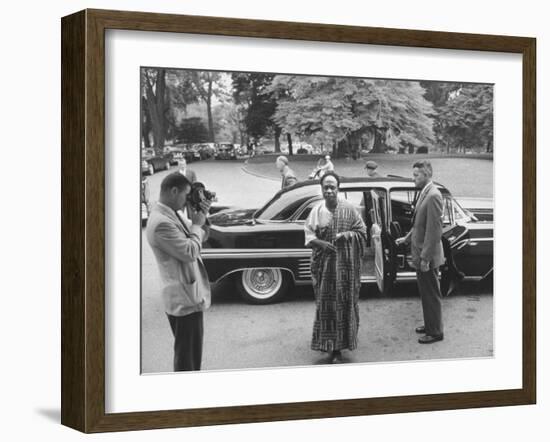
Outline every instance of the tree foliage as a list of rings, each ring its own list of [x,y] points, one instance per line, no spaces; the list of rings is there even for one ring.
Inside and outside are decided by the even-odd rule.
[[[275,112],[277,105],[277,101],[271,94],[269,89],[274,78],[274,74],[254,73],[232,73],[233,97],[236,103],[241,106],[244,113],[244,122],[248,137],[257,140],[266,135],[269,131],[273,131],[275,142],[275,150],[280,152],[280,143],[279,138],[281,133],[281,129],[272,118]]]
[[[416,82],[338,78],[334,77],[313,77],[278,75],[272,80],[271,93],[279,100],[274,119],[285,131],[305,136],[324,146],[333,146],[343,141],[354,150],[358,148],[364,135],[369,132],[374,141],[374,151],[383,151],[389,147],[396,148],[403,144],[409,144],[416,147],[433,143],[432,116],[433,106],[423,97],[424,89]]]
[[[215,141],[215,131],[212,111],[213,107],[213,97],[222,97],[224,93],[223,89],[219,83],[221,79],[221,73],[210,71],[189,71],[191,76],[190,80],[196,94],[206,105],[208,126],[209,139],[210,143]]]
[[[435,111],[434,116],[434,129],[437,143],[441,149],[450,152],[451,150],[462,151],[469,149],[485,150],[492,153],[493,145],[493,87],[489,85],[452,82],[432,82],[420,82],[426,91],[425,98],[433,103]]]
[[[200,143],[207,142],[209,137],[208,130],[201,118],[195,117],[182,119],[175,131],[175,137],[177,142],[188,143]]]
[[[220,140],[244,143],[270,138],[275,140],[275,150],[280,151],[279,137],[284,131],[290,147],[293,136],[327,150],[331,149],[358,157],[360,151],[366,149],[374,152],[399,151],[414,152],[418,151],[482,149],[488,151],[493,150],[493,87],[489,85],[448,82],[370,79],[242,73],[225,74],[220,72],[146,68],[142,72],[142,139],[146,147],[150,141],[156,149],[161,149],[166,138],[176,138],[190,142],[199,142]]]
[[[449,147],[466,150],[466,148],[480,148],[488,152],[492,152],[493,148],[493,85],[473,84],[468,84],[459,89],[455,95],[450,97],[444,105],[440,107],[438,115],[442,137]]]

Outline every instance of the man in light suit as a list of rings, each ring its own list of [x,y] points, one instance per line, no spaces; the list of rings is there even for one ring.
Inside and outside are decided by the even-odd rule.
[[[202,358],[203,336],[203,312],[211,305],[211,294],[208,276],[200,255],[202,245],[205,235],[204,226],[210,203],[206,202],[201,204],[201,210],[197,211],[187,205],[187,198],[192,185],[185,176],[179,173],[171,173],[162,180],[159,200],[151,212],[147,227],[146,236],[156,258],[162,282],[162,300],[174,337],[174,371],[185,371],[200,370]],[[190,220],[190,224],[179,217],[178,212],[186,206]]]
[[[279,156],[276,160],[276,166],[280,172],[282,177],[281,188],[282,190],[298,182],[296,176],[288,164],[289,164],[288,158],[284,156]]]
[[[427,344],[443,340],[442,301],[438,277],[438,269],[445,261],[441,238],[442,234],[443,202],[442,195],[432,181],[432,167],[430,161],[424,160],[415,163],[413,167],[413,175],[416,187],[421,189],[415,208],[412,223],[413,227],[407,235],[396,240],[396,244],[410,243],[413,266],[416,268],[417,282],[422,304],[424,320],[424,325],[416,329],[417,333],[425,334],[419,339],[420,343]]]

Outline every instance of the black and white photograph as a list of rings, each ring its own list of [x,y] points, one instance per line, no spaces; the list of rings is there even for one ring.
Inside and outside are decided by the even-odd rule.
[[[150,66],[140,68],[140,149],[141,172],[139,221],[141,230],[141,374],[339,365],[484,358],[494,357],[493,230],[493,203],[494,189],[493,84],[415,79],[367,78],[280,73],[217,71],[188,68]]]

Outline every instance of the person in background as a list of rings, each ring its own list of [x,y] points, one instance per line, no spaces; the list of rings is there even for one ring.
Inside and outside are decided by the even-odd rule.
[[[276,160],[276,167],[280,172],[282,177],[281,188],[282,190],[298,182],[296,176],[288,164],[289,164],[288,158],[284,156],[279,156]]]
[[[318,160],[316,168],[313,170],[309,176],[309,179],[318,179],[322,178],[325,173],[330,172],[334,172],[334,166],[331,160],[330,155],[326,155]]]
[[[165,311],[174,337],[174,371],[192,371],[201,369],[203,342],[203,312],[211,305],[211,294],[208,276],[200,255],[205,235],[203,228],[210,205],[208,201],[202,202],[198,211],[187,205],[187,198],[191,188],[191,183],[183,174],[175,172],[168,175],[162,180],[159,200],[154,206],[149,219],[146,232],[147,240],[155,256],[163,285],[161,293]],[[189,223],[181,219],[177,213],[186,206],[190,219]]]
[[[178,161],[179,169],[179,173],[185,176],[191,184],[197,181],[196,173],[192,170],[188,168],[186,159],[184,158],[183,158]]]
[[[377,170],[378,168],[378,164],[374,161],[370,160],[366,162],[365,167],[367,174],[368,178],[378,178],[383,176],[379,174]]]
[[[321,178],[328,172],[334,172],[335,168],[334,169],[334,164],[332,163],[330,155],[326,154],[324,158],[325,160],[324,164],[319,168],[320,172],[319,173],[319,178]]]
[[[333,172],[327,172],[321,179],[320,183],[324,200],[312,209],[304,225],[305,245],[313,249],[312,254],[311,271],[316,306],[311,349],[329,353],[328,363],[343,363],[342,354],[343,349],[354,350],[357,346],[357,339],[359,323],[359,314],[358,303],[361,284],[360,276],[361,258],[365,253],[367,237],[365,224],[353,206],[346,201],[338,199],[339,177]]]
[[[405,236],[396,240],[397,245],[411,243],[412,265],[416,270],[418,290],[421,298],[424,321],[424,325],[416,328],[416,332],[424,335],[417,340],[423,344],[428,344],[443,340],[442,299],[438,274],[438,268],[443,265],[445,260],[442,242],[443,216],[443,197],[432,181],[433,170],[430,162],[426,160],[416,162],[413,166],[413,176],[416,187],[421,189],[413,214],[411,231]]]

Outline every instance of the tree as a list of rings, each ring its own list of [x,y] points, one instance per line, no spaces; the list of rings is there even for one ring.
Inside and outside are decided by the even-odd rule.
[[[151,123],[151,128],[153,133],[154,149],[161,150],[164,146],[167,124],[165,116],[166,106],[166,69],[148,68],[142,70],[142,83],[146,104],[147,113]]]
[[[141,133],[144,147],[147,148],[151,147],[149,135],[152,129],[151,117],[150,116],[147,104],[147,99],[142,96],[141,101],[141,111],[142,115],[141,128]]]
[[[195,90],[200,99],[206,103],[208,124],[209,142],[215,142],[215,134],[213,117],[212,112],[212,101],[214,96],[220,96],[223,94],[222,90],[218,84],[221,78],[221,74],[217,72],[203,71],[191,71],[191,80]]]
[[[234,143],[244,144],[246,129],[243,122],[244,118],[241,107],[233,102],[231,101],[230,101],[216,105],[213,110],[213,114],[215,123],[214,126],[216,135],[216,139],[223,141],[228,141]]]
[[[432,119],[430,114],[432,110],[431,104],[423,98],[424,90],[417,82],[356,79],[329,77],[304,77],[280,75],[274,78],[270,90],[278,99],[278,105],[273,119],[288,133],[294,133],[308,137],[316,144],[324,146],[332,146],[334,154],[345,151],[356,158],[363,138],[367,134],[374,140],[373,151],[384,151],[388,146],[394,148],[406,143],[416,146],[431,144],[433,140]]]
[[[206,127],[201,119],[197,117],[192,117],[183,119],[182,119],[179,125],[176,130],[176,141],[184,143],[202,143],[207,141],[209,136],[208,131]]]
[[[275,112],[277,104],[276,99],[269,91],[274,75],[261,73],[232,73],[233,98],[238,105],[244,105],[246,131],[249,137],[257,140],[266,135],[269,131],[273,131],[275,142],[275,151],[280,153],[280,141],[281,129],[272,118]]]
[[[447,103],[439,109],[439,119],[443,136],[448,138],[448,145],[464,151],[468,148],[477,147],[489,152],[493,151],[493,89],[492,85],[474,84],[466,84],[456,94],[448,99]]]

